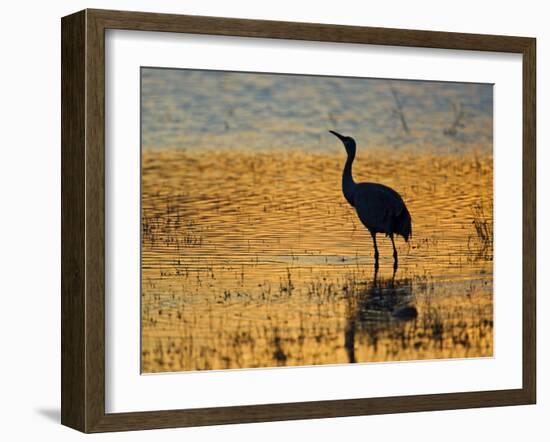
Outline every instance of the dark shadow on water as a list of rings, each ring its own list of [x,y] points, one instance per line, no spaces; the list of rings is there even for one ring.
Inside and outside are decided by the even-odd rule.
[[[60,423],[61,419],[61,413],[59,408],[40,408],[35,410],[36,413],[41,416],[51,421],[56,423]]]
[[[391,278],[380,279],[375,269],[372,281],[367,282],[365,288],[358,291],[350,300],[344,341],[349,363],[356,363],[356,335],[365,334],[368,338],[369,344],[376,349],[380,334],[399,326],[404,322],[416,319],[418,314],[415,302],[411,280],[407,278],[403,279],[396,279],[395,271]]]

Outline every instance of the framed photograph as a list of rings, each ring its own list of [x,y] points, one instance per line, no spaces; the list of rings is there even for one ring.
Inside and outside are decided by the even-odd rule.
[[[97,10],[87,10],[62,18],[62,423],[84,432],[97,432],[530,404],[536,401],[535,290],[536,275],[535,38]]]

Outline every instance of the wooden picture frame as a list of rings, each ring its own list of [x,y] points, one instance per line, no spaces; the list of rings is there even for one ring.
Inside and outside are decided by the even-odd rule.
[[[99,432],[348,416],[528,404],[536,403],[536,199],[536,42],[534,38],[315,24],[99,10],[85,10],[62,18],[62,341],[62,424],[84,432]],[[281,39],[517,53],[523,56],[523,358],[523,386],[519,389],[291,403],[109,414],[105,410],[105,225],[105,29],[154,31]]]

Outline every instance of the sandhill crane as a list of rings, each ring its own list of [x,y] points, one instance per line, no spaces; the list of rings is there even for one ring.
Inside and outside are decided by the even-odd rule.
[[[354,139],[331,130],[329,131],[342,141],[347,153],[347,157],[342,176],[342,189],[345,198],[351,206],[355,208],[358,216],[363,225],[368,229],[372,237],[374,245],[375,268],[379,267],[379,254],[376,239],[376,233],[383,233],[390,237],[393,246],[394,270],[398,267],[398,256],[394,240],[394,234],[400,235],[407,241],[412,233],[411,216],[402,198],[396,191],[385,185],[376,183],[356,183],[352,176],[352,164],[355,158],[356,150],[356,143]]]

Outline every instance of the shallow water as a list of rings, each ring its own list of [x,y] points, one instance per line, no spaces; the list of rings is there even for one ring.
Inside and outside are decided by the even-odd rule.
[[[220,72],[146,68],[142,70],[142,372],[156,372],[491,356],[493,351],[492,136],[493,89],[492,85]],[[381,271],[374,273],[372,240],[341,193],[341,173],[345,158],[344,148],[327,130],[332,129],[354,137],[359,145],[353,171],[356,181],[382,182],[401,193],[413,218],[413,235],[408,244],[398,237],[399,269],[393,274],[391,241],[380,235]]]
[[[331,147],[317,153],[308,149],[184,149],[166,148],[144,149],[142,155],[142,372],[151,372],[302,365],[493,356],[492,200],[492,156],[489,149],[463,149],[460,153],[444,152],[430,144],[430,149],[360,147],[353,169],[356,181],[383,182],[401,193],[413,218],[413,235],[408,244],[398,237],[399,270],[393,275],[391,242],[379,234],[381,271],[374,273],[372,240],[341,193],[340,183],[345,154],[337,140],[328,134],[321,139]]]
[[[203,149],[227,149],[280,150],[341,153],[341,147],[326,132],[331,129],[353,136],[361,146],[375,146],[421,150],[429,149],[441,152],[461,152],[472,147],[487,153],[492,152],[493,104],[493,87],[489,84],[460,83],[267,74],[168,69],[143,68],[141,72],[142,86],[142,148],[147,149],[168,148]],[[399,110],[405,118],[406,131],[399,114]]]

